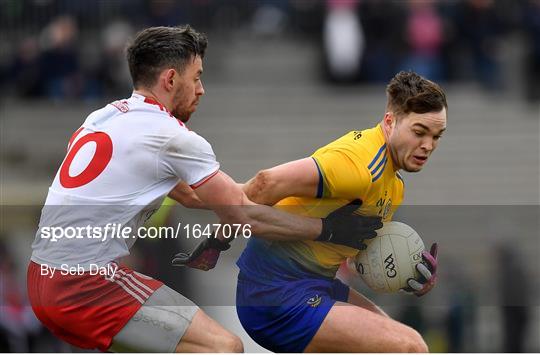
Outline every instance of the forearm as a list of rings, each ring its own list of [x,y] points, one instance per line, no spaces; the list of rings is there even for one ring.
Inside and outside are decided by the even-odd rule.
[[[314,240],[321,235],[322,227],[322,222],[320,218],[311,218],[284,212],[274,208],[259,205],[247,208],[248,217],[253,221],[254,225],[252,231],[255,236],[265,239],[283,241],[306,240]]]
[[[253,236],[269,240],[284,241],[307,240],[314,240],[321,235],[322,229],[322,222],[320,218],[311,218],[287,213],[271,207],[260,205],[251,204],[240,206],[230,206],[221,208],[218,214],[221,218],[222,223],[236,224],[240,223],[250,230]],[[221,240],[223,237],[218,235]]]
[[[314,240],[321,235],[323,226],[321,219],[304,217],[287,213],[268,206],[258,205],[249,199],[232,179],[221,171],[207,183],[195,190],[197,196],[213,210],[225,224],[233,224],[248,225],[253,235],[263,238],[275,240]]]

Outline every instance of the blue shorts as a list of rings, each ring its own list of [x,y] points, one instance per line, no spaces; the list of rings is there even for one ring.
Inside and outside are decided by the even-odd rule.
[[[248,334],[260,345],[273,352],[281,352],[298,353],[303,352],[314,336],[328,313],[336,301],[347,302],[350,288],[337,279],[321,278],[313,274],[313,277],[297,279],[293,277],[266,279],[258,279],[252,276],[248,277],[241,272],[238,278],[236,303],[238,316],[242,325]]]

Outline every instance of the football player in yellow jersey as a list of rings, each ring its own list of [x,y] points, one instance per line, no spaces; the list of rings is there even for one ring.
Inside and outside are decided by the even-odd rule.
[[[413,329],[389,318],[383,311],[364,296],[335,279],[336,272],[344,260],[357,254],[359,249],[366,248],[360,237],[357,245],[332,241],[270,241],[252,237],[237,264],[240,269],[237,288],[237,310],[240,321],[250,336],[263,347],[276,352],[427,352],[427,347],[421,336]],[[403,199],[404,183],[398,171],[417,172],[421,170],[435,149],[446,127],[447,105],[445,94],[438,85],[412,72],[399,72],[387,86],[387,105],[385,114],[378,126],[361,131],[354,131],[317,150],[312,156],[262,171],[244,185],[245,194],[256,203],[273,205],[291,212],[314,217],[325,217],[344,210],[343,206],[356,209],[358,214],[366,216],[377,216],[388,222]],[[407,290],[421,296],[432,289],[436,281],[437,249],[436,245],[428,252],[423,252],[424,262],[417,267],[421,275],[419,280],[409,280]],[[192,254],[182,254],[173,263],[208,269],[214,266],[217,258],[205,257],[212,248],[222,250],[216,243],[204,241]]]

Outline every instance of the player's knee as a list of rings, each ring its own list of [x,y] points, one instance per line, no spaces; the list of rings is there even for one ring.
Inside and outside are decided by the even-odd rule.
[[[417,341],[416,341],[410,349],[409,352],[414,353],[428,353],[429,351],[428,347],[424,340],[421,338]]]
[[[214,334],[212,344],[211,342],[210,348],[205,352],[220,353],[238,353],[243,352],[243,344],[239,337],[225,330],[219,334]]]
[[[405,352],[418,353],[425,353],[429,352],[428,346],[427,345],[421,335],[416,331],[412,329],[409,335],[408,336],[408,340],[409,341],[405,342],[407,348],[403,350],[407,351]]]
[[[233,335],[233,337],[230,342],[230,347],[228,352],[235,353],[240,353],[244,352],[243,344],[241,340],[238,336]]]
[[[243,344],[239,337],[233,334],[228,334],[228,335],[224,337],[221,343],[217,346],[218,348],[213,352],[239,353],[241,353],[244,351],[243,346]]]

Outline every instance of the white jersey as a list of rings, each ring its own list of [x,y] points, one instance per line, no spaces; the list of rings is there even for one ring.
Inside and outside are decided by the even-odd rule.
[[[182,180],[193,187],[198,185],[217,173],[219,166],[211,146],[205,139],[188,129],[157,102],[134,93],[131,98],[114,102],[90,114],[81,127],[74,134],[69,142],[67,154],[49,190],[34,243],[31,259],[37,263],[59,268],[64,264],[71,266],[79,265],[88,271],[90,264],[102,266],[120,257],[127,255],[136,238],[113,238],[112,229],[108,230],[110,237],[105,239],[106,226],[137,229],[158,209],[166,195]],[[55,240],[51,236],[52,229],[65,234]],[[89,236],[88,232],[88,226],[93,229]]]

